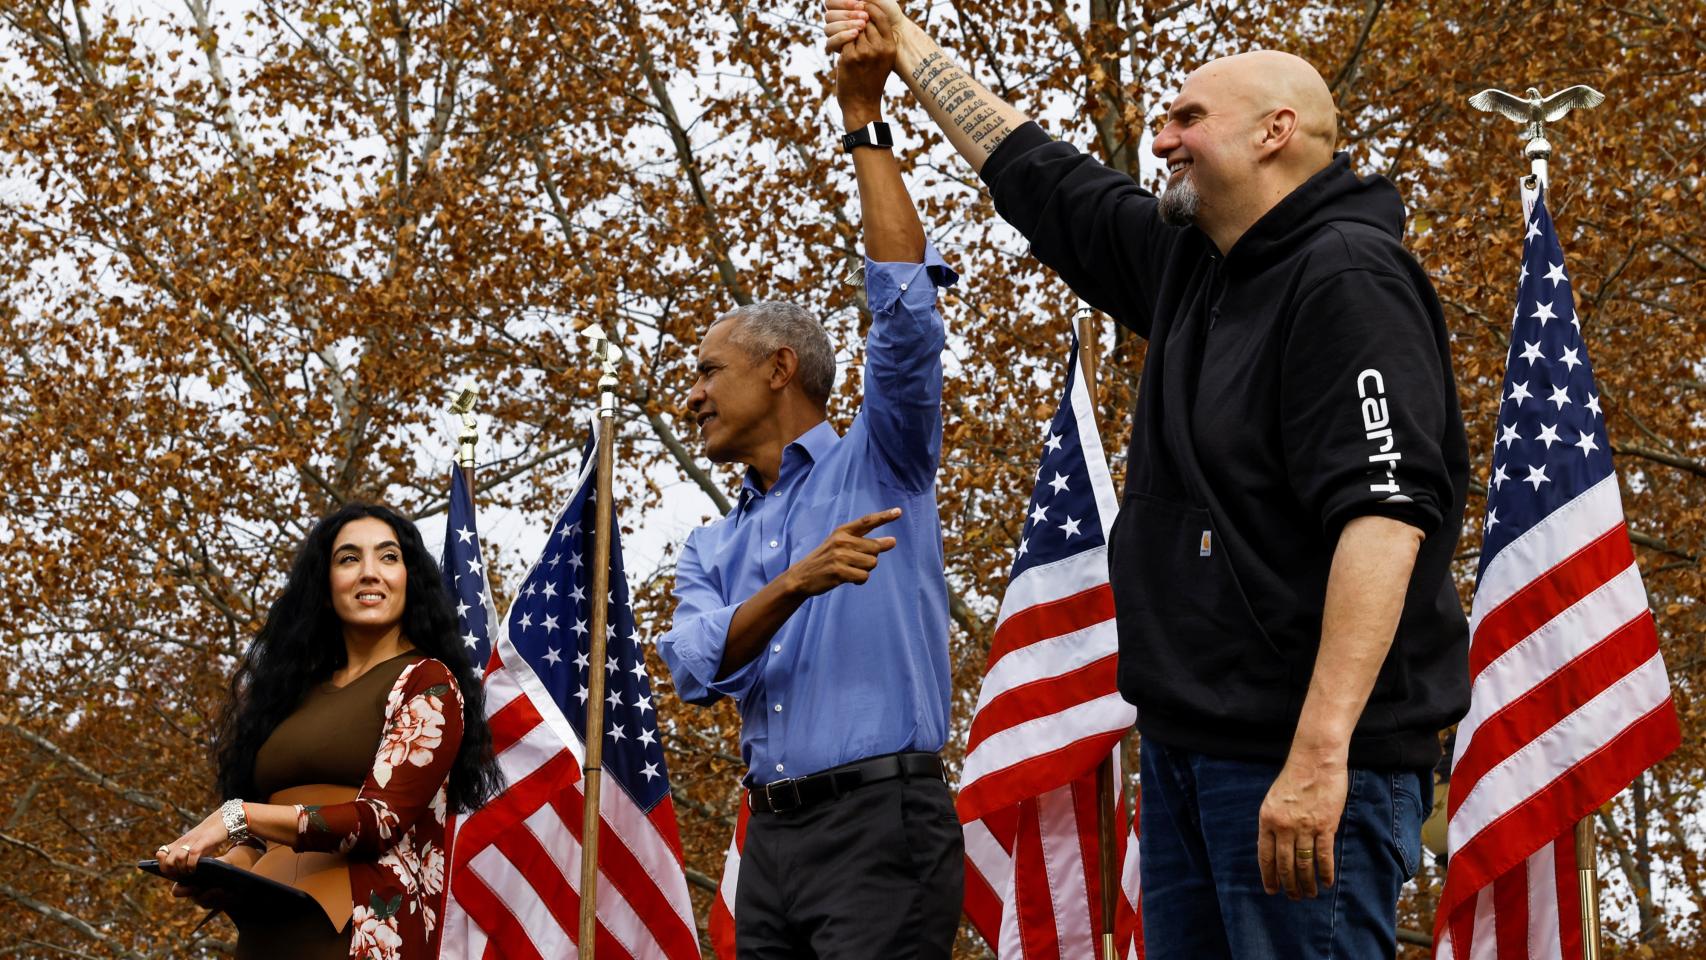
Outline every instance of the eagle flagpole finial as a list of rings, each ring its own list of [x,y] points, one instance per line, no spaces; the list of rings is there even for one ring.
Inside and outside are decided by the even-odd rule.
[[[1545,124],[1559,121],[1572,110],[1596,107],[1605,101],[1605,95],[1589,86],[1578,84],[1544,98],[1536,87],[1528,87],[1525,98],[1491,87],[1469,98],[1469,104],[1478,110],[1495,113],[1528,127],[1529,141],[1525,147],[1525,153],[1531,160],[1534,178],[1543,184],[1547,181],[1547,164],[1551,155],[1551,146],[1545,137]]]

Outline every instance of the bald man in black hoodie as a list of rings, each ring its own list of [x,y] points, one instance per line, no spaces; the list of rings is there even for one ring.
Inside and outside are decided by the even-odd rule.
[[[1142,747],[1142,875],[1146,939],[1150,958],[1392,957],[1399,886],[1416,870],[1440,732],[1468,708],[1467,625],[1449,572],[1466,502],[1467,452],[1441,310],[1428,278],[1400,243],[1404,210],[1394,187],[1381,177],[1358,178],[1336,145],[1336,111],[1328,87],[1306,61],[1268,50],[1215,60],[1189,75],[1152,146],[1170,172],[1161,198],[1043,131],[971,79],[890,0],[827,0],[825,31],[832,51],[879,17],[899,36],[897,71],[990,189],[998,210],[1081,297],[1150,341],[1132,427],[1126,486],[1109,553],[1120,639],[1119,689],[1138,708]]]

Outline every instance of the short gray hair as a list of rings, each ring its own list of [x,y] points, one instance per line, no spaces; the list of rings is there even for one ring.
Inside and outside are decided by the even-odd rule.
[[[729,339],[755,361],[768,357],[783,346],[792,349],[798,359],[798,379],[807,396],[820,404],[826,404],[835,384],[836,368],[833,348],[821,324],[811,312],[795,304],[775,301],[767,301],[741,306],[718,318],[712,326],[731,320],[739,322],[731,331]]]

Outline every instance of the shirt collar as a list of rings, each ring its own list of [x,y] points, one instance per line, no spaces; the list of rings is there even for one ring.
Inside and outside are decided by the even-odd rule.
[[[841,438],[826,418],[788,444],[783,452],[777,485],[784,483],[794,472],[791,468],[801,455],[814,464],[823,458]],[[756,471],[750,466],[743,476],[740,503],[743,508],[763,493],[758,486]]]

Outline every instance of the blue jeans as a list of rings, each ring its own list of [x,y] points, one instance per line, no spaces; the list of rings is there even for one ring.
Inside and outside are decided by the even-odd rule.
[[[1396,954],[1396,906],[1400,887],[1418,868],[1428,771],[1350,769],[1345,811],[1335,839],[1336,882],[1312,899],[1291,900],[1282,892],[1268,895],[1263,888],[1257,856],[1259,809],[1280,769],[1278,765],[1221,759],[1164,746],[1145,736],[1141,742],[1141,855],[1142,909],[1147,960],[1371,960]]]

